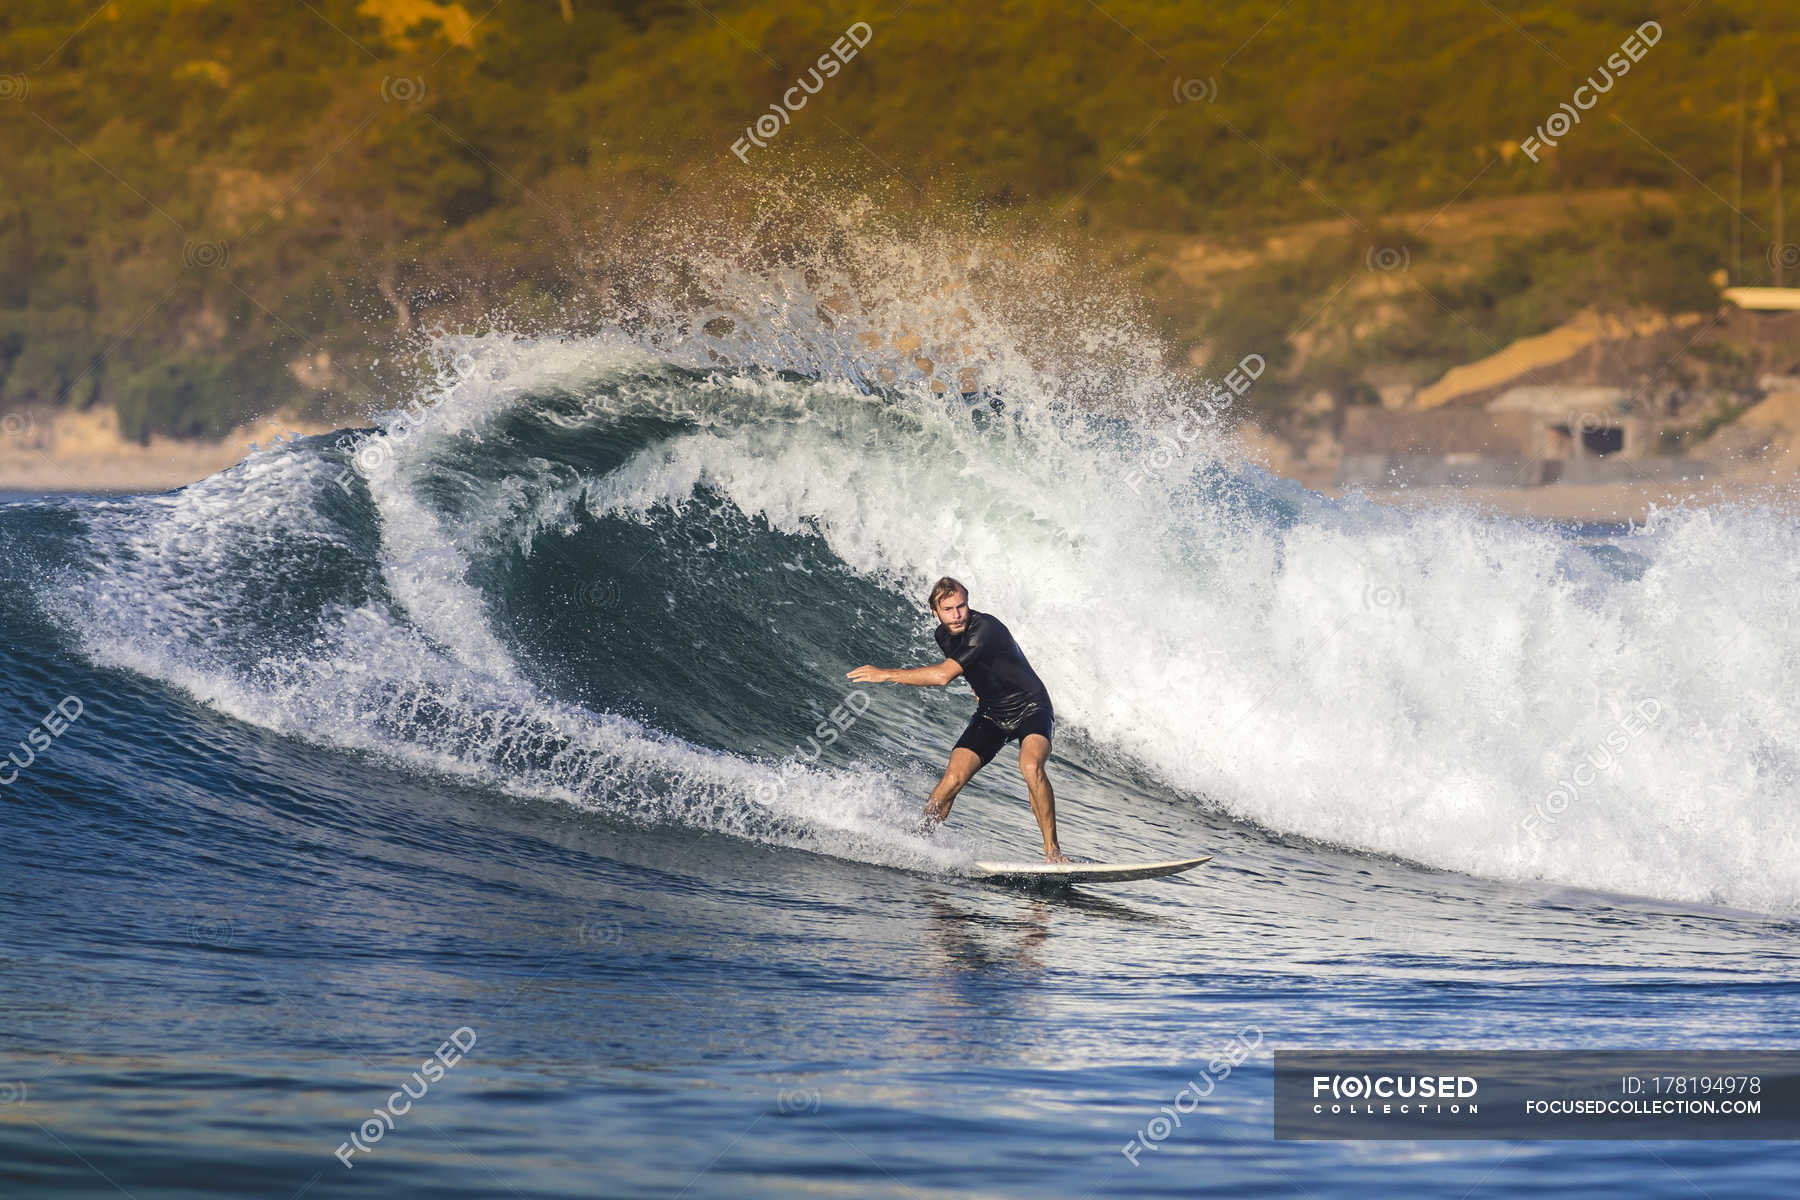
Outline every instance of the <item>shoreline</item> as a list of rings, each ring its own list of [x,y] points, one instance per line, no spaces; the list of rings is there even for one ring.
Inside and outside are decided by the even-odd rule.
[[[166,492],[190,485],[236,465],[256,446],[296,436],[332,433],[339,427],[273,417],[248,423],[217,440],[153,437],[146,446],[121,437],[116,415],[110,408],[90,411],[46,414],[8,414],[6,426],[0,430],[0,494],[90,494],[132,495]]]
[[[1644,523],[1653,510],[1753,505],[1800,511],[1800,492],[1792,486],[1753,486],[1731,478],[1658,486],[1623,484],[1554,484],[1528,488],[1501,488],[1434,486],[1361,490],[1326,489],[1326,494],[1336,496],[1361,495],[1380,505],[1409,510],[1456,507],[1512,519],[1607,524]]]
[[[105,410],[32,419],[0,436],[0,496],[157,494],[185,487],[238,464],[253,447],[295,435],[306,436],[336,432],[336,426],[271,418],[243,426],[217,441],[153,438],[147,446],[120,439],[115,414]],[[1318,493],[1338,499],[1359,495],[1376,504],[1403,509],[1453,507],[1511,519],[1606,523],[1643,522],[1653,509],[1755,504],[1800,512],[1800,486],[1784,471],[1763,470],[1753,475],[1744,466],[1692,480],[1656,483],[1549,484],[1514,488],[1440,485],[1369,488],[1339,488],[1320,471],[1277,460],[1253,440],[1247,447],[1251,460]]]
[[[1595,523],[1643,523],[1653,510],[1746,504],[1771,506],[1800,513],[1800,488],[1793,483],[1752,485],[1728,478],[1667,485],[1599,484],[1557,484],[1516,488],[1421,486],[1375,489],[1338,488],[1303,479],[1294,481],[1335,500],[1359,496],[1381,506],[1409,510],[1456,508],[1508,519]],[[154,445],[141,455],[91,455],[59,460],[43,451],[34,456],[0,453],[0,499],[15,500],[38,496],[127,496],[165,493],[183,488],[236,465],[248,454],[252,444],[266,444],[292,433],[315,434],[332,430],[265,423],[236,434],[227,442],[183,447],[157,458]]]

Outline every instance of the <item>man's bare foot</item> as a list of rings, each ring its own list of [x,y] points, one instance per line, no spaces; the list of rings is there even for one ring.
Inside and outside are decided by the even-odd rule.
[[[1067,864],[1072,861],[1061,853],[1060,850],[1046,851],[1045,860],[1047,864]]]

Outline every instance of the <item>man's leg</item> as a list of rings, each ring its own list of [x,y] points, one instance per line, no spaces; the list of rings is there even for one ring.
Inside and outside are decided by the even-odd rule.
[[[923,817],[923,827],[926,832],[946,820],[956,795],[984,765],[982,758],[970,749],[960,745],[951,750],[949,762],[942,777],[931,793]]]
[[[1040,733],[1026,735],[1020,745],[1019,768],[1028,788],[1031,805],[1043,838],[1046,863],[1068,862],[1060,850],[1056,832],[1053,790],[1045,770],[1045,763],[1050,750],[1050,741]]]

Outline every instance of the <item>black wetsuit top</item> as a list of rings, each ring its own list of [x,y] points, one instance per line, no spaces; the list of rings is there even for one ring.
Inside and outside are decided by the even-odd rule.
[[[954,635],[941,622],[935,632],[935,640],[945,656],[958,662],[978,699],[977,716],[985,716],[1005,729],[1015,729],[1033,716],[1049,716],[1053,710],[1046,688],[1029,664],[1005,625],[992,615],[972,610],[962,633]]]

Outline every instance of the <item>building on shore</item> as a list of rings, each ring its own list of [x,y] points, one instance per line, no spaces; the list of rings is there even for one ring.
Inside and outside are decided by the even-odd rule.
[[[1512,386],[1481,406],[1449,406],[1423,411],[1361,406],[1345,409],[1342,437],[1343,451],[1337,482],[1339,486],[1432,486],[1528,487],[1554,483],[1656,482],[1704,472],[1705,463],[1658,454],[1659,419],[1649,403],[1622,387],[1554,386]]]

